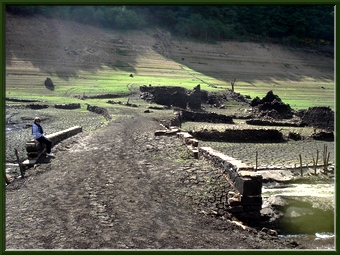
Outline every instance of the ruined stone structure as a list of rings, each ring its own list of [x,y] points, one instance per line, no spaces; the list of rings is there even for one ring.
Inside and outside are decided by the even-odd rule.
[[[209,147],[199,147],[199,157],[203,157],[210,162],[216,167],[220,169],[227,177],[236,189],[239,192],[234,194],[229,193],[227,198],[228,210],[231,213],[237,218],[250,224],[256,224],[260,219],[260,211],[262,207],[262,199],[261,195],[262,189],[262,176],[254,171],[253,167],[243,163],[240,161],[216,151]]]
[[[306,125],[307,126],[328,130],[330,131],[334,131],[334,111],[332,111],[330,107],[311,107],[306,111],[305,111],[302,117],[302,123]]]
[[[39,102],[39,100],[33,99],[28,99],[14,98],[10,98],[6,97],[5,99],[6,101],[19,102]]]
[[[231,116],[224,115],[211,112],[196,112],[184,110],[181,110],[181,116],[183,121],[187,121],[206,122],[217,123],[234,124],[233,120]]]
[[[69,104],[55,104],[55,108],[62,109],[76,109],[81,108],[80,104],[78,103],[73,103]]]
[[[262,184],[263,176],[254,171],[254,167],[219,152],[209,147],[198,147],[198,140],[186,132],[178,132],[177,135],[189,149],[193,157],[198,159],[203,158],[212,163],[217,168],[221,170],[223,174],[235,189],[235,192],[230,192],[226,195],[224,208],[238,219],[243,221],[250,225],[257,224],[260,220],[261,215],[260,211],[262,208]]]
[[[44,109],[49,107],[48,105],[44,104],[29,104],[25,106],[26,108],[35,109]]]
[[[142,93],[141,98],[147,101],[162,105],[165,105],[169,107],[173,106],[178,107],[185,109],[188,107],[191,109],[201,109],[201,96],[200,85],[197,85],[191,92],[182,87],[166,86],[140,86],[140,90]]]
[[[257,97],[252,100],[251,105],[253,108],[255,117],[266,117],[266,116],[270,117],[274,119],[288,119],[293,117],[293,112],[289,104],[284,104],[280,98],[271,91],[269,91],[266,95],[266,96],[261,99]]]
[[[169,120],[164,120],[162,124],[168,127],[172,126],[176,126],[181,127],[181,124],[186,121],[199,122],[221,123],[230,124],[234,124],[233,117],[231,116],[224,115],[211,112],[205,112],[199,111],[199,112],[184,110],[183,109],[174,113],[176,115]]]
[[[206,131],[206,130],[193,131],[189,132],[196,138],[202,140],[214,141],[235,142],[285,142],[283,135],[280,131],[272,129],[227,129],[223,132],[215,130]]]
[[[107,109],[100,107],[96,106],[92,106],[88,104],[87,105],[87,110],[88,110],[95,113],[100,114],[104,116],[106,120],[110,120],[111,118],[110,114],[109,114]]]
[[[84,94],[80,97],[83,99],[104,99],[119,98],[124,96],[126,95],[118,94],[101,94],[89,96],[87,96]],[[75,96],[78,97],[80,96]]]

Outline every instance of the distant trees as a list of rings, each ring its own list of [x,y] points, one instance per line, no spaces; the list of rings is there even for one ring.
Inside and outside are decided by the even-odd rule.
[[[80,5],[69,6],[65,5],[6,5],[6,11],[14,14],[27,16],[38,15],[49,17],[68,19],[92,25],[115,29],[141,29],[149,27],[161,27],[170,31],[175,35],[185,37],[192,37],[203,40],[224,40],[228,39],[262,41],[268,41],[289,44],[301,45],[324,44],[334,44],[334,7],[330,5],[227,5],[193,5],[161,6],[130,5],[124,6],[112,5],[104,6],[96,5],[92,6]]]

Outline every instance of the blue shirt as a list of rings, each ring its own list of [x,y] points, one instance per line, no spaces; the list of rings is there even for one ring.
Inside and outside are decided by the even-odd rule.
[[[43,134],[43,130],[41,126],[35,123],[33,123],[32,128],[32,134],[35,140],[36,139],[37,139],[44,136]]]

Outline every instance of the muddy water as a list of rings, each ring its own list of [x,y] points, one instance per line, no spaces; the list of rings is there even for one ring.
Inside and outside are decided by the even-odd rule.
[[[284,187],[276,188],[269,188],[263,187],[262,194],[263,200],[267,199],[271,196],[279,196],[285,201],[285,205],[280,206],[279,210],[284,214],[280,221],[280,228],[282,231],[282,236],[293,237],[308,249],[323,249],[327,250],[331,249],[335,249],[335,216],[334,212],[335,204],[335,187],[334,182],[307,184],[303,183],[295,184],[288,184]]]

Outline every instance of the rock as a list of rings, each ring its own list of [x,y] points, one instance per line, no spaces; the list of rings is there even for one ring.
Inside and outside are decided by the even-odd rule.
[[[50,78],[46,78],[46,79],[44,83],[44,84],[46,87],[46,88],[54,90],[54,88],[55,86]]]
[[[297,141],[302,139],[301,135],[297,133],[293,132],[289,132],[288,137],[290,139]]]
[[[328,132],[322,131],[318,133],[314,133],[310,136],[315,140],[332,141],[334,141],[334,133],[332,132]]]
[[[266,182],[270,182],[274,181],[279,182],[285,182],[290,181],[294,179],[294,174],[289,170],[276,170],[272,171],[262,171],[260,172],[263,178],[263,181]]]

